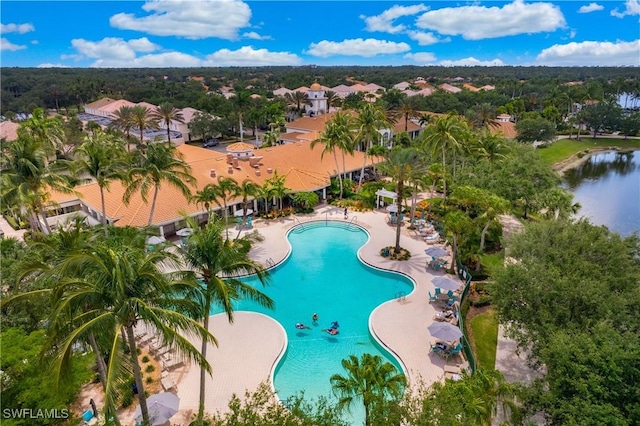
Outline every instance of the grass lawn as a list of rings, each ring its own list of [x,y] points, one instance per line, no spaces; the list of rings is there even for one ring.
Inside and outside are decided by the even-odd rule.
[[[499,267],[503,265],[504,261],[504,251],[503,250],[490,254],[485,254],[481,255],[481,262],[483,270],[487,273],[487,275],[491,276],[494,270]]]
[[[539,149],[538,151],[545,162],[551,165],[566,159],[574,154],[587,149],[615,146],[621,148],[640,148],[640,139],[630,139],[626,140],[619,138],[611,138],[599,137],[594,139],[590,136],[582,136],[580,141],[573,139],[561,139],[553,143],[549,147]]]
[[[498,330],[498,325],[494,309],[490,307],[483,312],[475,316],[471,319],[470,323],[478,366],[487,369],[495,369],[496,354]]]

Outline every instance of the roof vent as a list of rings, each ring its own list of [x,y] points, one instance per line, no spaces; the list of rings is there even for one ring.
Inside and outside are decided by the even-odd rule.
[[[228,169],[228,173],[231,174],[233,173],[233,166],[231,165],[229,165]]]
[[[271,169],[273,168],[267,168],[267,173],[271,174],[273,170]]]
[[[256,168],[255,171],[256,176],[261,176],[261,172],[259,168]]]
[[[210,169],[210,177],[216,177],[216,170],[214,169]]]

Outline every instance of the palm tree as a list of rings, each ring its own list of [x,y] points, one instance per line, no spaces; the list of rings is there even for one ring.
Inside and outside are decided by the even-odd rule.
[[[318,195],[314,192],[298,192],[293,195],[293,199],[294,203],[300,204],[303,208],[311,208],[315,207],[318,203],[319,199]]]
[[[153,188],[154,192],[148,221],[148,225],[152,224],[160,186],[165,182],[179,190],[185,197],[190,198],[191,192],[189,185],[195,184],[195,180],[191,173],[191,168],[182,158],[176,147],[169,143],[151,144],[145,151],[137,154],[136,166],[128,171],[125,181],[127,186],[124,193],[123,200],[127,205],[134,193],[140,191],[142,199],[146,204],[148,191]]]
[[[268,213],[268,209],[269,201],[274,195],[273,187],[269,181],[266,181],[263,185],[258,188],[257,192],[257,196],[262,199],[264,199],[265,207],[265,217]]]
[[[401,99],[399,104],[397,108],[397,112],[399,116],[404,120],[404,132],[408,132],[408,121],[415,118],[419,118],[419,114],[416,103],[415,99],[411,97],[407,97]]]
[[[48,235],[51,231],[46,216],[44,205],[48,193],[52,190],[68,193],[73,192],[69,175],[63,172],[68,168],[68,162],[61,160],[48,164],[47,157],[48,153],[41,140],[36,139],[28,133],[21,133],[16,140],[11,142],[2,152],[2,164],[4,168],[2,175],[2,196],[5,201],[21,207],[27,207],[30,212],[32,229],[41,231]]]
[[[360,191],[362,184],[367,157],[367,149],[373,144],[381,139],[380,129],[390,128],[391,124],[387,118],[383,110],[378,106],[372,103],[363,103],[358,109],[358,116],[355,120],[355,126],[357,130],[356,143],[362,144],[359,146],[364,153],[364,160],[358,184],[358,192]]]
[[[158,123],[156,119],[152,114],[152,111],[146,107],[142,105],[137,105],[132,108],[131,113],[131,117],[134,125],[139,128],[140,134],[140,147],[144,147],[144,128],[152,128],[154,129],[158,127]]]
[[[406,378],[391,364],[383,361],[380,356],[366,353],[359,359],[354,355],[350,355],[348,359],[342,359],[342,365],[348,375],[333,374],[330,379],[334,394],[338,397],[338,409],[349,409],[355,400],[361,400],[365,409],[365,426],[371,426],[371,409],[375,404],[382,403],[389,397],[397,400],[401,397],[406,384]]]
[[[268,146],[268,147],[276,145],[279,139],[279,133],[276,131],[268,131],[263,134],[263,142],[264,146]]]
[[[341,104],[341,99],[336,92],[329,90],[325,92],[326,103],[327,105],[327,113],[330,113],[332,107],[337,107]]]
[[[252,101],[251,94],[247,91],[239,91],[232,99],[231,103],[232,103],[234,109],[238,116],[240,139],[242,143],[244,135],[243,122],[243,118],[244,114],[247,110]]]
[[[384,173],[392,178],[396,184],[397,199],[396,199],[398,215],[401,215],[404,198],[404,192],[405,182],[411,177],[412,173],[420,164],[420,158],[418,152],[412,148],[398,148],[390,150],[386,157],[386,162],[380,166]],[[401,226],[402,222],[398,219],[396,228],[395,252],[399,253],[401,249],[400,244]]]
[[[332,119],[327,123],[324,131],[320,133],[320,137],[312,141],[310,145],[312,150],[319,143],[324,146],[321,155],[321,160],[326,153],[333,153],[337,175],[340,187],[340,198],[342,198],[343,192],[343,183],[338,162],[337,153],[337,148],[343,148],[343,155],[349,143],[344,141],[350,140],[351,136],[351,131],[349,125],[349,116],[339,111],[338,111]]]
[[[124,131],[125,136],[127,145],[127,151],[129,151],[129,143],[131,138],[130,133],[131,129],[135,126],[133,111],[133,107],[125,105],[123,105],[111,115],[113,125],[114,124]]]
[[[98,184],[100,191],[102,214],[101,221],[103,226],[105,237],[108,237],[108,232],[106,208],[104,190],[109,190],[109,182],[122,176],[121,170],[123,169],[125,153],[121,145],[116,142],[106,133],[100,131],[86,137],[84,142],[75,150],[76,158],[74,162],[74,168],[80,175],[85,174],[91,177]]]
[[[271,187],[272,193],[274,197],[278,198],[279,202],[279,209],[282,210],[283,206],[283,199],[289,189],[285,186],[286,176],[278,175],[277,171],[274,171],[274,175],[270,178],[267,181]]]
[[[294,110],[299,116],[301,113],[303,105],[311,105],[311,101],[310,101],[307,93],[297,91],[292,93],[290,92],[285,94],[285,98],[288,104],[292,106],[295,106]]]
[[[189,237],[186,250],[184,254],[187,265],[199,275],[202,281],[202,290],[198,301],[201,305],[204,316],[203,328],[208,331],[209,313],[214,304],[222,307],[228,318],[229,322],[233,323],[233,303],[242,299],[249,299],[271,309],[275,306],[273,300],[257,289],[235,277],[243,275],[255,275],[263,285],[267,283],[268,272],[258,263],[250,259],[247,247],[247,242],[243,240],[232,240],[223,238],[222,231],[223,226],[215,222],[209,222],[205,227],[200,229],[192,218],[188,218],[191,228],[197,230]],[[197,424],[201,424],[204,414],[204,406],[206,369],[201,367],[199,407],[197,418]],[[207,341],[202,340],[201,355],[206,359]]]
[[[460,149],[462,142],[461,142],[466,133],[467,128],[463,120],[455,115],[452,114],[437,118],[433,125],[429,125],[425,130],[423,140],[426,148],[431,150],[434,154],[441,150],[443,170],[446,174],[446,155],[447,151],[454,152]],[[446,177],[443,176],[443,194],[445,201],[447,194]]]
[[[226,238],[229,239],[228,228],[228,214],[229,210],[227,204],[227,200],[232,198],[238,196],[240,191],[238,183],[232,178],[222,176],[217,178],[218,183],[213,185],[216,195],[216,201],[219,206],[221,201],[224,208],[224,220],[226,232]]]
[[[46,117],[44,109],[40,108],[36,108],[28,119],[23,121],[18,129],[18,135],[25,135],[37,141],[48,156],[54,155],[57,150],[61,150],[65,141],[64,131],[60,117]]]
[[[170,126],[172,121],[180,123],[184,123],[184,117],[181,111],[168,102],[162,102],[151,114],[154,120],[166,126],[167,134],[167,142],[172,142],[170,137],[171,131]]]
[[[214,202],[220,206],[218,202],[218,195],[217,186],[214,184],[207,184],[203,189],[198,191],[192,196],[191,201],[204,206],[207,211],[208,217],[208,221],[212,221],[212,216],[213,210],[211,207]]]
[[[247,212],[249,204],[249,197],[255,197],[257,193],[259,185],[247,178],[238,186],[238,193],[242,198],[243,213],[242,222],[243,226],[247,224]]]
[[[509,151],[506,139],[503,136],[491,133],[489,129],[485,128],[479,133],[474,149],[475,153],[477,157],[487,159],[492,166],[497,161],[504,159]]]
[[[140,366],[138,360],[134,328],[140,322],[152,327],[165,345],[192,360],[211,374],[211,367],[203,356],[183,335],[188,334],[199,336],[203,341],[215,343],[215,338],[194,319],[202,317],[202,308],[194,301],[183,296],[188,292],[197,290],[198,285],[191,274],[180,272],[167,275],[160,269],[169,262],[175,263],[178,258],[163,249],[147,251],[125,245],[111,246],[103,244],[95,247],[92,252],[71,256],[62,266],[62,271],[71,266],[77,269],[77,275],[61,279],[57,290],[61,296],[56,302],[54,313],[62,317],[64,312],[75,312],[74,317],[70,321],[74,328],[58,347],[58,355],[53,363],[57,371],[71,351],[73,344],[78,338],[88,332],[106,333],[112,339],[108,361],[108,376],[105,394],[106,418],[114,415],[116,378],[122,373],[123,364],[131,367],[135,381],[144,424],[149,425],[149,415]],[[76,307],[87,302],[91,304],[91,309],[78,312]],[[128,359],[122,349],[122,343],[128,347]]]

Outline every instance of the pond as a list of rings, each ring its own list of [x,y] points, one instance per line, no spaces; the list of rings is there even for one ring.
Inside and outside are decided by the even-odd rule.
[[[577,215],[587,217],[593,223],[597,225],[605,225],[611,230],[625,236],[629,236],[635,231],[640,232],[640,151],[624,152],[613,151],[594,155],[580,166],[565,173],[562,185],[574,194],[574,202],[578,202],[582,206]]]

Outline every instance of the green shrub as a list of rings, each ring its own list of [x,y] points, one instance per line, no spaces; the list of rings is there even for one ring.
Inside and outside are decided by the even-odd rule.
[[[150,364],[146,366],[145,371],[146,373],[150,373],[154,371],[155,371],[155,367],[152,365]]]
[[[145,356],[143,356],[141,360],[142,360],[143,363],[147,363],[151,360],[150,359],[146,354]]]
[[[146,378],[146,382],[147,384],[151,384],[153,382],[153,378],[150,376]]]

